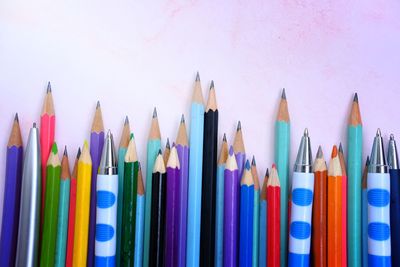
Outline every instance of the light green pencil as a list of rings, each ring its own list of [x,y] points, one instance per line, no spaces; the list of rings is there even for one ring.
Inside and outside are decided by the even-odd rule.
[[[259,238],[260,228],[259,230],[260,224],[259,216],[260,212],[260,189],[259,178],[256,165],[255,157],[253,155],[251,166],[251,171],[254,182],[254,202],[253,223],[253,245],[252,266],[255,267],[259,267],[259,244],[260,236]],[[263,251],[262,253],[267,253]]]
[[[362,167],[362,122],[360,113],[357,93],[356,93],[353,100],[352,107],[348,124],[348,165],[347,163],[348,171],[348,219],[347,223],[348,253],[348,267],[360,267],[361,265],[361,207],[361,193]]]
[[[285,92],[285,90],[283,89],[279,106],[278,114],[275,126],[275,162],[280,179],[281,191],[280,219],[281,225],[280,241],[281,245],[280,252],[281,266],[286,267],[287,263],[287,252],[288,230],[288,205],[289,183],[289,163],[290,141],[290,122],[287,103]]]
[[[61,163],[61,174],[60,189],[59,198],[58,217],[57,234],[55,256],[55,260],[54,267],[64,267],[66,260],[66,247],[67,243],[68,221],[69,206],[70,184],[70,175],[68,159],[67,149],[65,146],[63,157]]]
[[[158,152],[161,148],[161,137],[158,120],[156,108],[154,108],[151,127],[148,141],[147,146],[147,165],[146,176],[145,199],[145,215],[144,230],[143,265],[145,267],[149,267],[149,249],[150,233],[151,203],[152,181],[152,174],[155,160],[157,156]]]

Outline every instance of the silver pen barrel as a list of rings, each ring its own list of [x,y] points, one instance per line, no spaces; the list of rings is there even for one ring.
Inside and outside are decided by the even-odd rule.
[[[389,167],[389,169],[391,169],[395,170],[399,169],[398,156],[396,143],[393,134],[391,134],[390,137],[388,148],[388,154],[387,159]]]
[[[309,136],[308,129],[306,128],[300,144],[295,164],[294,169],[295,172],[310,173],[314,172],[313,171],[312,166],[312,156],[310,140]]]
[[[117,160],[115,152],[115,148],[113,138],[113,136],[110,130],[109,130],[106,137],[102,152],[101,160],[99,165],[98,174],[111,175],[117,174],[118,173],[117,168]]]
[[[388,166],[387,166],[384,152],[383,141],[380,129],[378,129],[376,135],[374,139],[372,150],[370,158],[370,164],[368,168],[368,172],[373,173],[388,173]]]
[[[20,266],[33,267],[38,266],[39,252],[39,232],[40,218],[41,196],[41,163],[40,156],[39,133],[35,123],[34,124],[30,131],[24,157],[23,171],[21,191],[20,214],[16,258],[16,262],[15,266]]]

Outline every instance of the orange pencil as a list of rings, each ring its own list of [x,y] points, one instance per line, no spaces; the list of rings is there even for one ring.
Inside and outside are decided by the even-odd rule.
[[[334,266],[341,266],[342,262],[342,173],[339,156],[338,155],[337,147],[334,145],[332,153],[328,171],[328,261],[329,265]]]
[[[342,263],[341,267],[347,267],[347,174],[342,145],[341,142],[339,146],[339,150],[338,154],[342,172],[342,206],[341,204],[342,210]]]

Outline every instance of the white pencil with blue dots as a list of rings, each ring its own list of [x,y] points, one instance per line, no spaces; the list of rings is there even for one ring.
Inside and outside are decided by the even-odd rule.
[[[373,145],[370,160],[370,164],[368,168],[367,183],[368,216],[368,266],[371,267],[377,266],[382,267],[391,266],[391,247],[390,224],[390,182],[389,169],[385,159],[383,144],[380,130],[378,129]]]
[[[314,185],[314,175],[312,167],[312,156],[310,140],[307,129],[305,129],[300,145],[294,169],[292,184],[292,192],[291,217],[289,229],[290,233],[289,240],[289,246],[288,267],[294,267],[309,266],[310,260],[311,223],[312,219],[312,209]]]
[[[118,180],[117,165],[114,144],[112,135],[110,131],[108,131],[104,145],[97,178],[97,186],[96,225],[95,248],[95,267],[101,267],[106,266],[111,267],[116,266],[116,231],[117,209],[118,185]]]

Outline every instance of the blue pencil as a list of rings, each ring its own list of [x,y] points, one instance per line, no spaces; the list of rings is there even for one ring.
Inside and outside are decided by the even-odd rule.
[[[134,267],[142,267],[143,263],[143,254],[144,220],[144,208],[145,201],[144,188],[141,167],[139,163],[138,181],[137,192],[136,214],[135,237],[134,265]]]
[[[267,266],[267,184],[269,176],[269,170],[267,169],[263,183],[260,196],[260,217],[259,219],[260,223],[259,228],[260,226],[259,245],[259,267],[263,267]]]

